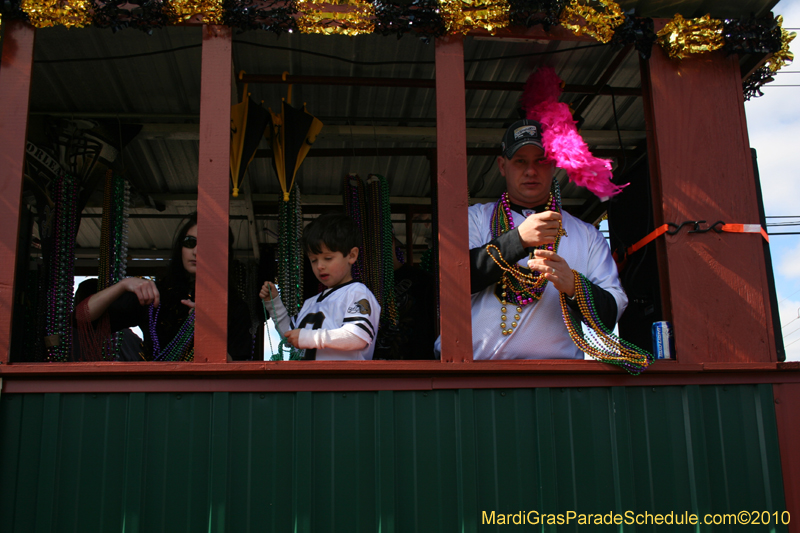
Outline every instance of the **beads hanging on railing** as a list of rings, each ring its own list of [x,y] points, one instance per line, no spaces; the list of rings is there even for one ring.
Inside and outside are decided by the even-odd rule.
[[[296,315],[301,309],[303,302],[303,263],[305,256],[302,249],[301,240],[303,228],[303,222],[299,188],[296,184],[291,190],[289,202],[279,202],[279,236],[277,276],[281,299],[290,316]]]
[[[362,236],[364,235],[364,228],[366,224],[366,194],[363,181],[357,174],[348,174],[344,180],[344,188],[343,201],[346,213],[354,220]],[[368,285],[365,280],[364,263],[365,257],[363,245],[361,252],[351,270],[353,279]]]
[[[75,180],[69,174],[61,173],[54,186],[53,197],[54,203],[51,226],[53,242],[49,259],[46,299],[45,335],[44,342],[47,361],[67,361],[70,355],[72,346],[72,323],[75,247],[78,189]]]
[[[130,185],[126,180],[109,169],[106,174],[104,191],[103,214],[101,226],[100,259],[98,273],[98,292],[122,280],[126,274],[128,243],[128,228],[130,193]],[[103,351],[102,358],[106,360],[116,360],[120,357],[122,333],[114,333],[110,338],[100,340],[103,344]]]
[[[345,177],[344,190],[344,203],[347,214],[354,219],[362,237],[362,244],[358,259],[352,270],[354,279],[363,283],[371,290],[381,306],[381,323],[397,325],[398,317],[394,289],[394,264],[392,252],[393,235],[388,181],[383,175],[371,174],[365,183],[358,175],[352,174]]]

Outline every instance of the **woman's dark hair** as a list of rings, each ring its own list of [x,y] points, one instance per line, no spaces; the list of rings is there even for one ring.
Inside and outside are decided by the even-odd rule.
[[[184,239],[191,228],[197,225],[197,212],[187,215],[187,220],[179,229],[175,236],[172,246],[172,250],[170,256],[170,260],[162,279],[164,286],[174,289],[185,298],[186,293],[193,293],[193,281],[190,277],[188,272],[184,269],[182,253]]]
[[[179,229],[175,236],[172,247],[169,264],[160,280],[163,282],[163,286],[173,290],[183,298],[188,294],[194,294],[194,282],[184,268],[182,252],[184,239],[191,228],[197,225],[197,211],[188,215],[185,222]],[[232,232],[229,227],[229,278],[231,277],[232,271],[230,264],[233,260],[233,248],[234,238]]]
[[[302,238],[302,245],[305,253],[319,254],[323,245],[333,252],[340,252],[345,256],[355,247],[359,247],[361,243],[360,233],[354,219],[340,212],[329,212],[321,215],[312,221],[304,230]]]

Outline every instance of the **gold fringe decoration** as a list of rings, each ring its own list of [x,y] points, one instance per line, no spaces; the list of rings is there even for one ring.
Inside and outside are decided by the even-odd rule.
[[[591,0],[571,0],[569,4],[564,7],[560,19],[561,24],[577,35],[588,35],[603,43],[607,43],[612,39],[615,29],[625,21],[624,13],[618,4],[612,0],[597,0],[597,4],[605,9],[600,13],[594,8],[588,5]],[[580,24],[580,19],[584,20],[586,24]]]
[[[91,25],[90,9],[93,5],[92,0],[23,0],[20,7],[29,17],[31,24],[38,29],[60,25],[70,28],[80,28]]]
[[[781,39],[782,45],[781,49],[773,54],[766,64],[771,72],[775,73],[789,63],[793,61],[793,54],[789,49],[789,45],[795,38],[797,34],[794,32],[789,32],[783,28],[783,16],[777,16],[776,20],[781,31]]]
[[[374,31],[374,22],[375,12],[374,7],[371,3],[357,0],[333,0],[329,1],[317,0],[299,0],[297,4],[297,9],[302,15],[297,21],[298,27],[302,33],[333,35],[342,35],[353,36],[361,34],[368,34]],[[335,7],[345,7],[349,9],[334,10]]]
[[[171,12],[170,17],[176,22],[180,22],[188,20],[199,15],[204,23],[209,24],[221,24],[224,15],[223,0],[172,0],[167,3]]]
[[[505,0],[440,0],[440,13],[445,24],[447,34],[459,33],[464,34],[474,29],[482,29],[494,34],[496,30],[504,28],[509,25],[509,3]]]
[[[723,21],[711,19],[709,14],[702,17],[688,20],[684,19],[680,14],[676,14],[674,18],[661,30],[657,34],[659,42],[671,59],[682,59],[694,54],[708,52],[721,48],[724,44],[723,29]]]

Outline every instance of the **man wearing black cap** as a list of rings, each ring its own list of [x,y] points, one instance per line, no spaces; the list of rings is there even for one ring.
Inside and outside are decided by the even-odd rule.
[[[558,358],[583,359],[583,354],[572,341],[564,323],[559,292],[566,295],[570,313],[580,314],[575,298],[574,270],[584,275],[592,284],[592,296],[601,321],[611,330],[627,304],[608,245],[597,229],[561,210],[554,163],[546,157],[542,141],[542,126],[534,120],[520,120],[508,127],[502,142],[502,154],[496,159],[500,172],[506,180],[507,192],[497,203],[473,205],[469,209],[473,345],[475,359],[537,359]],[[548,283],[537,283],[537,273],[543,274]]]

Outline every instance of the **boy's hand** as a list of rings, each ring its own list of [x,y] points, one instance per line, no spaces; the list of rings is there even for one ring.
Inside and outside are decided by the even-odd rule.
[[[278,292],[275,286],[272,282],[266,281],[263,285],[259,293],[259,297],[266,302],[269,302],[273,299],[278,297]]]
[[[293,347],[298,348],[299,337],[301,329],[295,329],[286,333],[285,337],[287,340]]]

